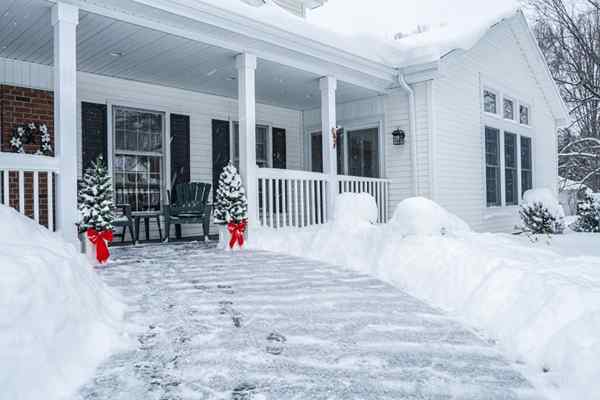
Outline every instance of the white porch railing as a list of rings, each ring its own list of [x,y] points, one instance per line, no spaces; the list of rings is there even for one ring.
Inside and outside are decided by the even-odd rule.
[[[258,186],[258,212],[260,224],[271,228],[294,227],[303,227],[322,224],[328,221],[327,196],[327,188],[330,183],[326,174],[295,170],[261,168],[257,169]],[[379,211],[378,223],[386,222],[388,214],[387,208],[388,200],[389,181],[384,179],[367,178],[346,176],[338,176],[338,193],[350,192],[355,193],[367,192],[371,194],[376,200]]]
[[[0,152],[0,200],[4,205],[13,206],[21,213],[31,217],[40,224],[42,214],[44,214],[48,228],[54,231],[54,175],[59,172],[59,158],[25,154]],[[45,192],[45,196],[40,196],[40,187]]]
[[[327,221],[327,194],[328,176],[324,174],[304,171],[263,168],[259,168],[257,172],[258,184],[258,211],[260,223],[264,226],[275,228],[288,227],[303,227],[321,224]]]
[[[338,193],[367,193],[374,197],[378,207],[378,223],[384,223],[388,221],[389,186],[390,181],[386,179],[359,177],[341,175],[337,177],[338,183]]]

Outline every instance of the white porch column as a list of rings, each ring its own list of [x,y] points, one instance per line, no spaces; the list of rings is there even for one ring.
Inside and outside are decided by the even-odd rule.
[[[76,122],[77,117],[76,64],[76,32],[78,21],[78,7],[59,2],[52,7],[52,24],[54,28],[54,126],[56,155],[59,159],[60,170],[57,178],[56,199],[56,217],[57,226],[65,240],[77,245],[77,235],[75,224],[78,220],[77,203],[77,159]]]
[[[327,214],[331,220],[334,214],[335,204],[335,200],[338,194],[337,181],[337,156],[336,145],[332,131],[336,126],[336,95],[337,81],[335,77],[327,76],[320,79],[321,99],[322,138],[322,145],[323,173],[329,175],[327,191]]]
[[[245,186],[248,203],[248,207],[249,229],[258,226],[258,213],[257,204],[258,188],[256,169],[256,114],[255,91],[255,72],[257,64],[256,56],[251,54],[244,53],[236,56],[236,65],[238,72],[238,102],[239,136],[240,173]]]

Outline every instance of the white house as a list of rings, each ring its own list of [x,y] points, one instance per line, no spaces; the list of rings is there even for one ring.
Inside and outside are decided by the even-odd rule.
[[[569,117],[523,14],[518,10],[491,21],[481,21],[471,32],[457,32],[448,27],[391,42],[351,40],[313,26],[279,7],[287,8],[302,17],[307,7],[319,6],[325,1],[279,0],[269,2],[246,0],[35,0],[0,3],[0,93],[2,150],[0,162],[3,201],[74,239],[77,175],[99,154],[105,154],[114,183],[117,202],[129,202],[137,212],[160,210],[174,181],[214,182],[225,162],[232,158],[239,166],[249,196],[250,226],[306,226],[329,220],[339,191],[368,191],[377,199],[381,222],[387,219],[397,203],[410,196],[428,196],[464,219],[479,231],[507,231],[513,228],[523,191],[534,186],[557,189],[556,131]],[[55,141],[56,158],[12,154],[11,138],[17,127],[30,122],[47,124]],[[200,228],[185,229],[185,235],[198,235]],[[25,148],[35,152],[35,143]]]

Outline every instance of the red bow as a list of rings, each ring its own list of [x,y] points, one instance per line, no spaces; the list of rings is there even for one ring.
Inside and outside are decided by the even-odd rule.
[[[244,233],[247,225],[247,221],[243,220],[242,222],[238,223],[230,222],[227,227],[230,233],[231,237],[229,244],[230,248],[234,247],[237,242],[241,248],[244,243]]]
[[[113,238],[113,230],[108,230],[99,232],[92,228],[89,228],[86,233],[88,238],[92,244],[96,244],[96,258],[100,263],[104,263],[109,258],[110,254],[108,249],[107,242],[112,242]]]

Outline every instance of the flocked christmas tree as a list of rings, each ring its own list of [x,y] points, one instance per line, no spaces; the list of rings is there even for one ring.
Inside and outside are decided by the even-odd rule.
[[[549,209],[540,202],[535,202],[532,204],[525,204],[521,206],[519,214],[523,223],[523,230],[535,234],[553,234],[562,233],[564,230],[564,223],[549,211]]]
[[[593,193],[586,192],[582,201],[578,202],[577,213],[578,218],[575,227],[577,231],[584,232],[600,233],[600,198],[594,197]]]
[[[111,179],[108,173],[107,167],[104,163],[102,156],[99,156],[95,162],[92,162],[91,168],[87,170],[84,174],[79,192],[79,209],[81,221],[80,226],[80,231],[84,232],[91,228],[99,232],[113,230],[112,223],[114,218],[113,214],[112,189]]]
[[[223,170],[220,175],[216,195],[216,200],[214,206],[214,223],[219,224],[240,223],[248,219],[248,211],[247,201],[241,178],[235,166],[230,162]]]

